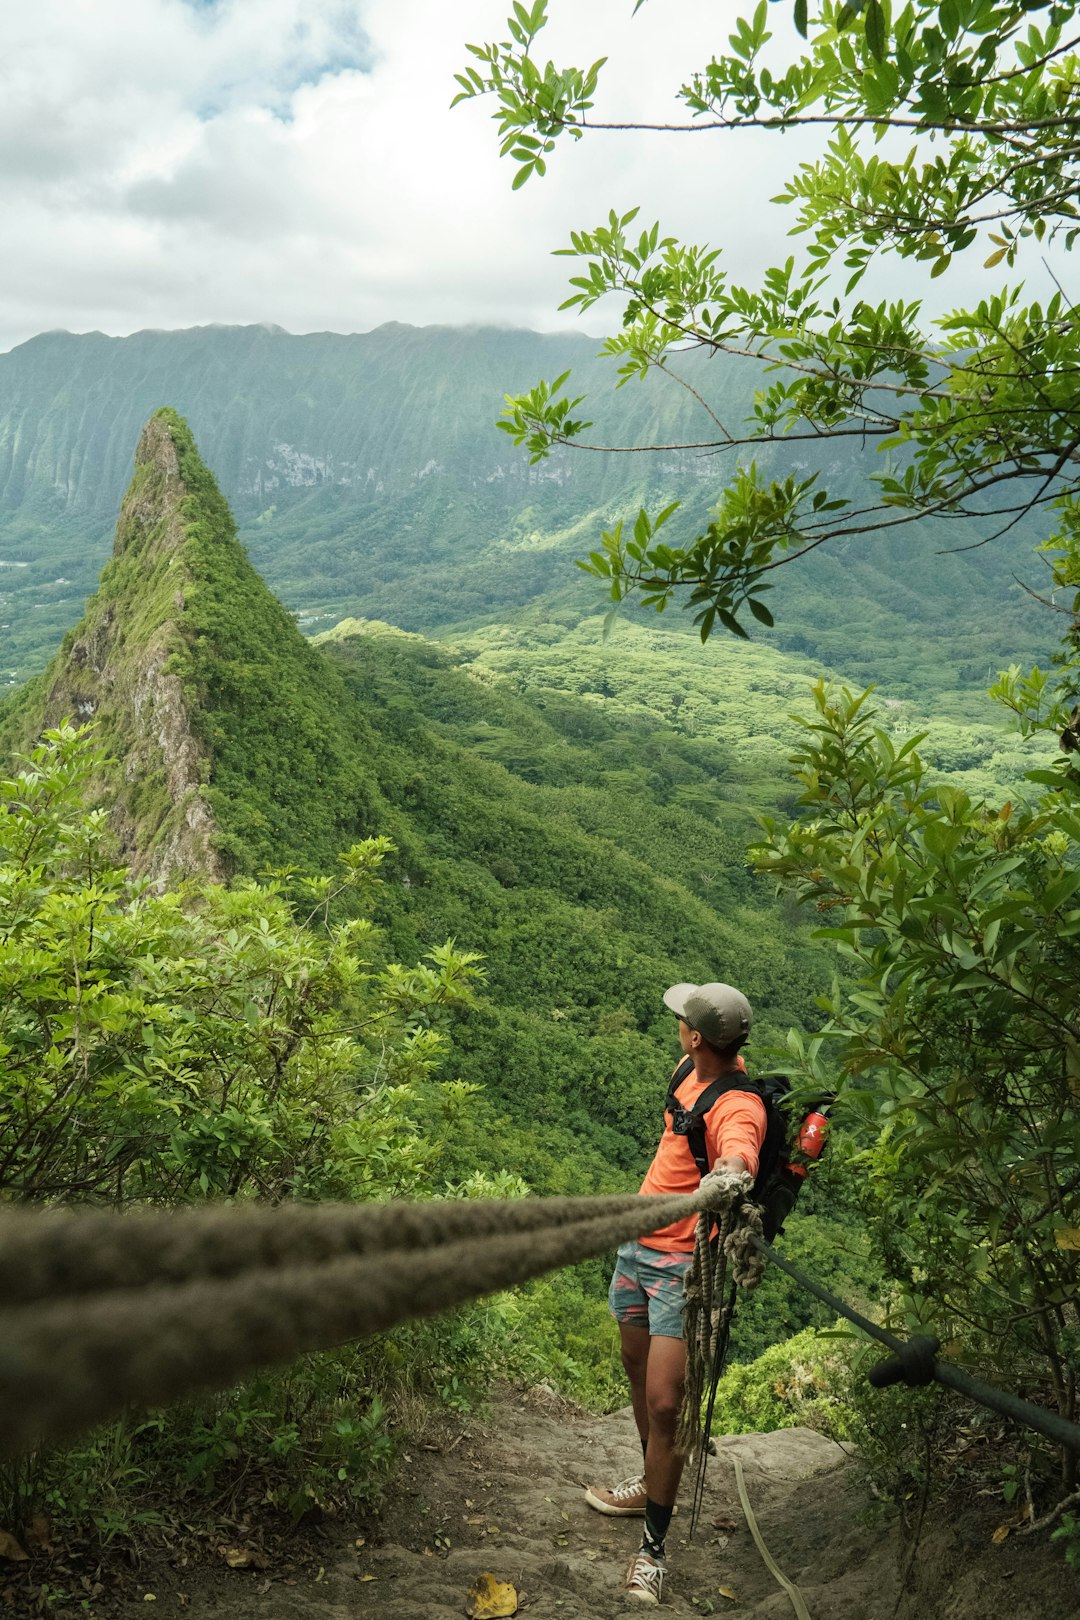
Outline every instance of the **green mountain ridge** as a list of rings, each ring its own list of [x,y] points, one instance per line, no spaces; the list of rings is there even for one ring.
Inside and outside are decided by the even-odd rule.
[[[318,630],[347,615],[384,620],[431,635],[506,619],[539,602],[579,619],[596,611],[604,593],[571,565],[620,514],[682,498],[684,531],[703,520],[731,467],[731,457],[674,450],[655,456],[598,456],[568,450],[535,467],[494,426],[505,394],[570,368],[572,391],[589,393],[590,438],[605,443],[684,443],[702,437],[692,400],[670,378],[654,377],[610,395],[611,368],[591,338],[478,328],[414,328],[394,323],[366,334],[293,336],[265,326],[140,333],[128,338],[48,333],[0,357],[0,637],[12,682],[41,666],[95,584],[140,424],[166,399],[176,402],[217,470],[254,562],[307,630]],[[1029,558],[1034,530],[970,553],[954,549],[977,538],[970,525],[937,523],[890,538],[879,535],[826,547],[776,575],[777,630],[762,640],[840,670],[860,683],[879,678],[896,696],[923,698],[982,686],[1001,663],[1038,656],[1053,638],[1044,618],[1013,575],[1038,583],[1041,571]],[[858,450],[775,444],[756,452],[770,477],[816,467],[845,493],[857,494],[875,458]],[[706,366],[691,354],[681,364],[733,425],[747,415],[760,374],[751,362]]]

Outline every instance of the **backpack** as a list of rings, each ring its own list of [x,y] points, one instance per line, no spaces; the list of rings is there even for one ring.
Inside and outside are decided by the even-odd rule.
[[[710,1171],[706,1141],[705,1118],[720,1097],[734,1089],[760,1097],[766,1109],[766,1129],[760,1151],[759,1168],[750,1197],[762,1208],[764,1238],[769,1243],[783,1231],[783,1224],[794,1206],[807,1171],[791,1162],[797,1155],[798,1130],[793,1130],[786,1108],[791,1089],[788,1078],[779,1074],[754,1081],[742,1070],[721,1077],[709,1084],[689,1110],[676,1100],[676,1090],[695,1068],[691,1057],[685,1057],[672,1075],[664,1111],[672,1116],[672,1132],[685,1138],[701,1177]]]

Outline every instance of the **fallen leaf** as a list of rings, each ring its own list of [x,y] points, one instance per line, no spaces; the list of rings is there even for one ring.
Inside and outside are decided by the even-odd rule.
[[[480,1525],[484,1523],[483,1516],[477,1515],[473,1515],[469,1516],[465,1516],[463,1522],[470,1525]]]
[[[0,1530],[0,1558],[13,1562],[19,1562],[28,1561],[29,1556],[14,1536],[7,1532]]]
[[[373,1582],[378,1578],[369,1572],[355,1577],[362,1583],[368,1583]]]
[[[34,1513],[25,1529],[25,1539],[28,1545],[37,1548],[50,1557],[58,1551],[52,1543],[52,1526],[48,1515],[42,1512]]]
[[[732,1601],[738,1601],[738,1595],[730,1586],[723,1585],[717,1588],[718,1594]]]
[[[156,1594],[149,1592],[143,1593],[143,1602],[152,1602],[156,1601]]]
[[[466,1613],[473,1620],[497,1620],[514,1615],[518,1608],[518,1593],[511,1584],[500,1582],[491,1572],[484,1572],[479,1576],[467,1594]]]
[[[993,1533],[991,1539],[993,1544],[1000,1545],[1008,1536],[1010,1532],[1010,1527],[1005,1524],[1001,1524]]]
[[[266,1556],[257,1550],[242,1546],[233,1546],[219,1545],[218,1550],[219,1555],[232,1569],[264,1569],[268,1567],[269,1561]]]
[[[733,1532],[738,1528],[737,1521],[732,1517],[725,1515],[718,1515],[711,1520],[711,1524],[713,1528],[723,1532]]]
[[[361,1536],[355,1539],[354,1546],[361,1549],[365,1544],[365,1538]]]

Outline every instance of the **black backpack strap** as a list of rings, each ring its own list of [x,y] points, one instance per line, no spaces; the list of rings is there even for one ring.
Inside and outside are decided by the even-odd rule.
[[[665,1114],[673,1111],[677,1101],[676,1096],[677,1089],[694,1070],[694,1063],[692,1058],[688,1056],[682,1060],[673,1073],[670,1082],[664,1109]]]
[[[687,1137],[692,1156],[701,1176],[708,1174],[711,1168],[708,1157],[705,1123],[706,1117],[718,1100],[724,1095],[736,1090],[761,1097],[760,1089],[746,1076],[736,1077],[726,1077],[713,1082],[698,1098],[691,1111],[692,1121]]]
[[[710,1170],[707,1148],[705,1118],[719,1099],[729,1092],[740,1091],[764,1098],[761,1089],[742,1071],[720,1077],[707,1086],[690,1109],[684,1109],[675,1096],[677,1088],[693,1069],[693,1061],[688,1058],[675,1071],[669,1089],[666,1111],[672,1113],[672,1127],[675,1134],[684,1135],[700,1176],[704,1177]]]

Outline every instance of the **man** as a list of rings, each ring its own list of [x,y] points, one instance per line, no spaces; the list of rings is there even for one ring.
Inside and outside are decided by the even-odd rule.
[[[619,1325],[623,1364],[630,1382],[633,1411],[643,1450],[644,1473],[610,1488],[592,1486],[585,1499],[596,1511],[615,1516],[645,1516],[641,1548],[629,1566],[625,1583],[627,1597],[659,1604],[665,1568],[665,1541],[685,1460],[673,1447],[687,1364],[682,1315],[684,1280],[691,1264],[697,1218],[692,1216],[620,1247],[609,1293],[611,1311]],[[682,1054],[694,1064],[676,1088],[676,1100],[687,1111],[716,1079],[745,1072],[739,1051],[749,1037],[753,1013],[743,993],[724,983],[680,984],[669,989],[662,999],[677,1017]],[[704,1118],[709,1169],[756,1174],[766,1127],[766,1109],[759,1095],[734,1088],[721,1094]],[[701,1181],[686,1136],[673,1133],[671,1112],[666,1112],[660,1144],[640,1189],[641,1194],[691,1194]]]

